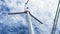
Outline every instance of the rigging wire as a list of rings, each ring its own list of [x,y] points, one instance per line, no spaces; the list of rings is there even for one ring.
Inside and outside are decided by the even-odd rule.
[[[55,34],[56,29],[58,21],[60,10],[59,6],[60,2],[60,0],[59,1],[56,13],[53,26],[51,33],[51,34]]]

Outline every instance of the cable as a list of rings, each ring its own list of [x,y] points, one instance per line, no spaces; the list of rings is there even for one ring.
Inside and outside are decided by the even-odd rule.
[[[58,21],[60,10],[59,8],[60,0],[59,1],[56,13],[53,26],[51,34],[55,34],[56,29]]]

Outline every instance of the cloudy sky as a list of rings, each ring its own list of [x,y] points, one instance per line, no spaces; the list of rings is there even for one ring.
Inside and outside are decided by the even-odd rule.
[[[25,6],[25,3],[27,2],[27,0],[2,0],[2,1],[0,1],[0,7],[2,5],[4,7],[3,5],[5,5],[6,6],[9,7],[10,10],[9,11],[7,10],[7,11],[2,11],[0,12],[0,15],[3,13],[4,15],[5,13],[10,12],[10,13],[13,12],[14,13],[14,12],[24,12],[24,9],[27,7],[28,7],[28,9],[26,9],[31,12],[32,15],[34,15],[35,17],[45,24],[39,24],[38,22],[37,24],[33,22],[33,24],[36,24],[36,27],[39,28],[40,33],[39,34],[41,33],[41,34],[50,34],[51,33],[52,25],[53,25],[53,21],[54,21],[55,14],[57,9],[58,2],[59,0],[29,0],[28,4]],[[11,24],[12,22],[17,23],[17,21],[21,21],[23,25],[25,25],[26,26],[26,19],[25,18],[18,15],[16,16],[16,15],[12,16],[11,15],[5,16],[5,19],[4,22],[6,22],[5,24]],[[59,34],[60,28],[59,28],[59,23],[57,28],[58,30],[57,30],[57,34]],[[0,22],[3,22],[2,20],[3,20],[4,18],[2,19],[0,18],[1,19]],[[4,10],[7,8],[5,7],[5,9],[3,9]],[[9,21],[11,21],[11,23]],[[7,23],[8,21],[9,23]],[[4,13],[4,12],[6,12]],[[8,19],[8,18],[10,18]],[[14,20],[12,21],[12,20]],[[1,10],[1,9],[0,10]],[[10,17],[11,17],[11,18]],[[7,22],[6,21],[7,21]],[[15,25],[16,25],[16,24]],[[10,25],[11,26],[11,25]],[[48,30],[47,29],[48,29]],[[47,33],[48,32],[48,33]]]

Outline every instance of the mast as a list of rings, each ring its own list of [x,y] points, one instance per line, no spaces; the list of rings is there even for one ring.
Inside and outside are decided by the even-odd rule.
[[[34,34],[34,30],[33,26],[30,15],[29,12],[31,11],[28,11],[28,7],[26,5],[28,4],[29,0],[27,0],[27,2],[25,4],[25,9],[23,9],[27,12],[28,24],[29,30],[29,34]]]

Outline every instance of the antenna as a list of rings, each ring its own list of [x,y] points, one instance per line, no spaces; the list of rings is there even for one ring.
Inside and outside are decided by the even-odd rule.
[[[56,29],[58,21],[60,10],[60,6],[59,8],[60,2],[60,0],[59,1],[56,13],[53,26],[51,34],[55,34]]]

